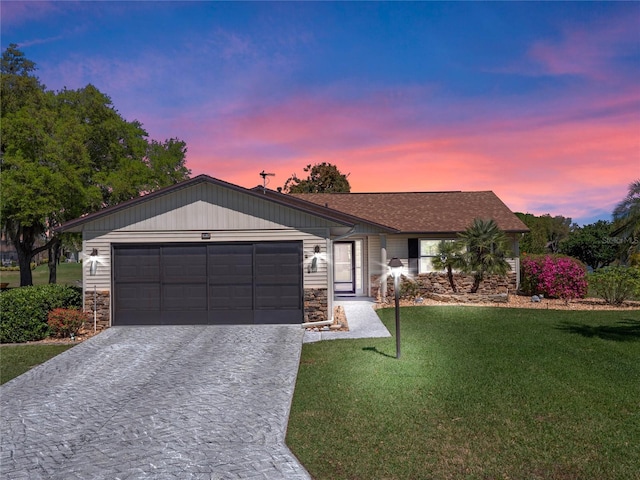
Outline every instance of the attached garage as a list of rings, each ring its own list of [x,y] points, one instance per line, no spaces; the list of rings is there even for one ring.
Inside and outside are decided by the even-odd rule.
[[[219,243],[203,244],[113,245],[113,325],[188,324],[261,324],[303,323],[303,245],[301,241],[291,242]]]
[[[332,237],[346,234],[356,228],[352,219],[339,213],[288,197],[273,198],[262,189],[250,190],[204,175],[101,210],[66,223],[59,230],[82,233],[84,310],[95,312],[97,329],[115,326],[213,324],[297,324],[331,319],[332,306],[330,257]]]

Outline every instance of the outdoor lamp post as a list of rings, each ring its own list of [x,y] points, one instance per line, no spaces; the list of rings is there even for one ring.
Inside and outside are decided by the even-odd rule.
[[[400,359],[400,322],[399,299],[399,282],[402,271],[403,264],[397,257],[393,257],[388,264],[391,274],[394,279],[395,309],[395,319],[396,341],[396,358]]]

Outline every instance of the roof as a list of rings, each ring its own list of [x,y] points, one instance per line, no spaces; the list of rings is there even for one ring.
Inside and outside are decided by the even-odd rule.
[[[491,191],[479,191],[471,192],[453,191],[447,192],[368,193],[343,193],[291,194],[290,196],[310,202],[360,218],[372,223],[383,225],[403,233],[453,233],[465,231],[476,218],[494,219],[501,230],[511,233],[526,232],[530,229]]]
[[[303,195],[284,194],[261,186],[256,186],[251,190],[272,199],[278,199],[282,202],[292,206],[297,206],[306,210],[325,215],[331,215],[353,224],[360,224],[365,223],[389,233],[398,233],[397,229],[386,224],[380,223],[374,220],[370,220],[360,216],[353,215],[348,212],[332,208],[328,208],[322,203],[314,202],[308,199]]]
[[[284,201],[276,196],[266,196],[254,189],[248,189],[205,175],[200,175],[195,177],[144,195],[92,213],[67,222],[56,229],[58,231],[80,231],[82,226],[87,223],[142,203],[147,202],[170,193],[202,183],[207,183],[237,191],[256,198],[260,198],[319,217],[347,226],[353,227],[359,220],[342,213],[320,208],[316,205],[302,201]]]
[[[261,187],[248,189],[205,175],[200,175],[185,181],[95,212],[65,223],[58,228],[59,231],[80,231],[82,226],[87,223],[142,203],[203,182],[237,191],[256,198],[260,198],[347,226],[352,227],[360,223],[366,223],[389,233],[455,233],[464,231],[476,218],[494,219],[503,231],[513,233],[530,231],[525,225],[492,191],[468,192],[347,193],[319,194],[284,194]]]

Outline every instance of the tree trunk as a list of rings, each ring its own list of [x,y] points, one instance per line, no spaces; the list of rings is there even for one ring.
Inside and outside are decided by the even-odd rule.
[[[32,226],[27,227],[17,224],[7,223],[6,226],[7,235],[16,249],[18,258],[18,263],[20,270],[20,287],[33,285],[31,265],[31,261],[36,254],[47,249],[49,244],[34,249],[35,240],[42,232],[39,228]]]
[[[32,273],[30,264],[34,254],[33,249],[36,235],[33,227],[22,227],[21,225],[9,224],[6,226],[7,234],[16,250],[18,258],[18,263],[20,270],[20,286],[32,286]]]
[[[470,293],[474,293],[473,294],[477,293],[478,290],[481,282],[483,278],[482,275],[478,275],[477,272],[474,276],[474,282]]]
[[[452,270],[451,266],[447,267],[447,273],[449,282],[452,289],[453,293],[457,293],[456,285],[455,284],[453,275]]]
[[[48,260],[49,274],[49,284],[55,284],[57,280],[57,266],[59,262],[61,246],[60,240],[56,235],[49,244],[49,250],[48,248],[49,256]]]
[[[17,253],[18,259],[18,263],[20,270],[20,287],[33,285],[31,265],[31,260],[33,256],[30,249],[26,249],[19,243],[14,243]]]

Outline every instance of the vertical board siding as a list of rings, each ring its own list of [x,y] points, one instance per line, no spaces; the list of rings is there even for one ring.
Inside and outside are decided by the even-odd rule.
[[[119,230],[134,231],[217,229],[215,230],[252,230],[282,228],[300,228],[329,227],[336,224],[327,220],[263,199],[214,185],[206,184],[199,184],[188,188],[178,190],[156,198],[152,201],[139,203],[128,208],[98,219],[92,222],[91,229],[101,231]]]

